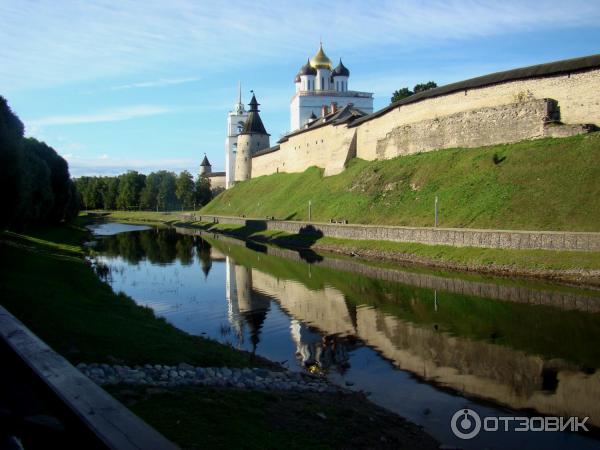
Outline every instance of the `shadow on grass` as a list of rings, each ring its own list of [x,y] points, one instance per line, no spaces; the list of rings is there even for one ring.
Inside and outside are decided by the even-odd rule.
[[[312,225],[307,225],[302,227],[297,234],[279,234],[269,235],[260,233],[267,230],[266,221],[260,220],[247,220],[245,226],[234,228],[215,228],[214,224],[194,225],[196,228],[200,228],[209,231],[216,232],[235,237],[246,241],[246,247],[259,252],[266,253],[266,247],[260,243],[267,243],[274,244],[281,247],[298,251],[300,257],[304,260],[310,263],[322,261],[323,257],[310,249],[319,239],[323,237],[323,233]]]

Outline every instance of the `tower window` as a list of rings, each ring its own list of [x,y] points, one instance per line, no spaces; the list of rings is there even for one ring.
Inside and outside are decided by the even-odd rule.
[[[323,90],[325,89],[324,78],[325,77],[321,77],[321,89]]]

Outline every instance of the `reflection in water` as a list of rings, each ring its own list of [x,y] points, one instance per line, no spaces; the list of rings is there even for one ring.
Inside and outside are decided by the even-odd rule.
[[[452,441],[447,424],[452,412],[470,402],[463,396],[480,398],[515,409],[531,410],[550,415],[590,417],[589,422],[600,427],[600,349],[593,344],[600,335],[599,293],[560,287],[477,277],[453,278],[430,272],[413,272],[370,266],[350,261],[318,257],[309,265],[299,253],[261,245],[260,252],[245,247],[243,243],[221,237],[204,239],[190,230],[179,230],[189,234],[178,234],[171,230],[152,231],[113,235],[102,239],[102,262],[118,268],[112,282],[115,289],[122,289],[144,304],[162,306],[165,302],[182,303],[186,321],[175,316],[168,316],[176,325],[194,333],[207,328],[211,337],[225,341],[223,318],[237,341],[237,346],[281,361],[287,358],[290,368],[322,373],[334,380],[353,380],[358,388],[372,390],[374,399],[418,422],[443,441]],[[513,438],[484,437],[470,448],[502,448]],[[417,379],[456,391],[455,396],[430,388],[425,395],[405,400],[416,392],[424,392]],[[552,437],[536,435],[526,445],[559,449]],[[156,290],[143,290],[143,284],[157,281],[170,293],[156,299]],[[185,266],[201,266],[203,284],[184,273]],[[415,414],[413,404],[438,407],[426,418]],[[575,437],[568,444],[589,448],[598,445]],[[180,284],[170,287],[173,277]],[[214,323],[221,323],[220,336]],[[215,292],[206,283],[215,283]]]

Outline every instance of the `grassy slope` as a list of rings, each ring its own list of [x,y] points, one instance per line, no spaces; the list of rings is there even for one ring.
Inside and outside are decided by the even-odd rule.
[[[74,362],[105,362],[109,355],[128,364],[158,363],[171,364],[186,362],[198,365],[222,365],[245,366],[251,363],[249,356],[213,341],[189,335],[175,328],[162,319],[156,318],[150,309],[138,306],[128,296],[115,294],[110,287],[98,278],[91,267],[82,259],[83,251],[79,245],[86,232],[81,229],[64,227],[38,231],[22,235],[4,233],[0,235],[0,302],[5,307],[53,348]]]
[[[302,173],[264,176],[242,183],[224,192],[202,209],[203,213],[257,217],[274,216],[281,219],[307,219],[308,201],[312,200],[312,219],[318,221],[327,221],[332,218],[346,218],[352,223],[363,223],[426,226],[432,226],[434,198],[440,196],[440,226],[452,227],[518,229],[600,231],[600,132],[587,135],[556,139],[546,139],[472,149],[451,149],[408,156],[382,161],[353,160],[345,171],[338,175],[324,178],[321,170],[314,167]],[[493,154],[506,158],[499,164],[493,164]]]

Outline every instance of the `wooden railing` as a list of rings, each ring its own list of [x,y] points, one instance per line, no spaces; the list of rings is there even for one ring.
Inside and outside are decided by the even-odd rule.
[[[169,450],[179,448],[152,428],[79,371],[63,357],[54,351],[2,306],[0,306],[0,342],[17,362],[4,366],[2,370],[23,370],[32,384],[41,385],[45,395],[52,399],[53,404],[58,404],[69,422],[76,424],[79,443],[86,448],[102,448],[131,450],[138,449]]]

